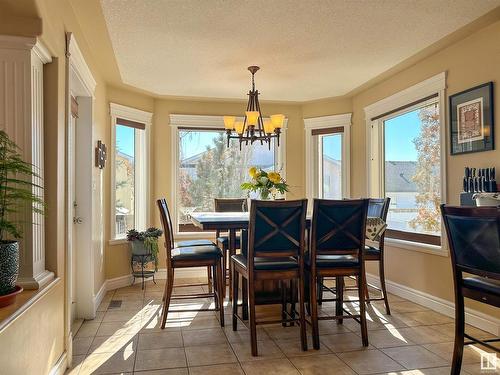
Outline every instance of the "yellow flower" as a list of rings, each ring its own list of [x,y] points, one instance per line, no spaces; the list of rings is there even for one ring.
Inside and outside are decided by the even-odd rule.
[[[269,172],[268,175],[269,180],[275,184],[277,184],[281,182],[281,177],[279,173],[277,172]]]
[[[258,172],[256,167],[251,167],[249,170],[249,174],[252,178],[256,179],[259,175],[259,172]]]

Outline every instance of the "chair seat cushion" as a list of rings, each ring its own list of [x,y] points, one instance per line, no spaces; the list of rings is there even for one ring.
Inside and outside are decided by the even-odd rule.
[[[254,261],[254,269],[259,270],[272,270],[276,271],[281,270],[289,270],[298,268],[298,263],[296,259],[292,257],[267,258],[256,257]],[[242,254],[238,254],[232,256],[233,261],[245,268],[247,267],[247,258]]]
[[[222,252],[217,246],[213,245],[201,246],[179,247],[172,249],[172,261],[181,260],[201,260],[216,259],[222,257]]]
[[[376,257],[380,257],[380,251],[378,248],[371,246],[367,246],[366,244],[364,254],[370,256]]]
[[[316,266],[319,268],[345,268],[358,267],[359,263],[357,258],[351,255],[317,255]],[[310,257],[306,257],[306,266],[310,266]]]
[[[463,279],[463,285],[468,288],[473,289],[478,291],[495,295],[500,296],[500,281],[488,278],[482,277],[467,277]]]
[[[213,246],[215,245],[212,241],[204,239],[200,239],[198,240],[190,240],[178,242],[176,245],[176,247],[183,247],[202,246]]]
[[[229,237],[227,236],[221,236],[217,238],[217,242],[223,246],[226,247],[230,246],[229,245]],[[236,248],[240,248],[240,235],[236,236]]]

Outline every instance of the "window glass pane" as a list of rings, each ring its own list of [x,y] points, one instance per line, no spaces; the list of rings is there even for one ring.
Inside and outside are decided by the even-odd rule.
[[[439,112],[438,104],[436,103],[394,117],[384,121],[385,173],[385,195],[391,198],[391,202],[388,217],[388,227],[397,230],[439,235],[441,230],[439,205],[441,201],[440,188],[440,135]]]
[[[275,164],[274,140],[272,141],[270,151],[267,145],[256,142],[252,145],[243,145],[240,152],[238,140],[232,140],[228,149],[225,131],[179,130],[179,170],[178,175],[179,181],[177,202],[179,231],[193,231],[197,230],[191,223],[189,216],[194,211],[205,212],[214,210],[214,198],[229,198],[246,197],[246,193],[240,189],[241,183],[249,179],[248,169],[253,166],[267,170],[274,170]]]
[[[322,198],[329,199],[342,199],[342,134],[340,133],[332,134],[322,135],[320,139],[321,143],[321,170],[322,192]]]
[[[133,128],[116,124],[115,180],[115,238],[123,238],[128,230],[134,228],[135,194],[135,148],[136,130]]]

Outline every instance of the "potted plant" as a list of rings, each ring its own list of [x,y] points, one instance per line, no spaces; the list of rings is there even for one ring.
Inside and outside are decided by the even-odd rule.
[[[33,182],[33,177],[40,177],[34,172],[32,164],[23,161],[19,148],[8,136],[5,132],[0,130],[0,307],[13,303],[17,294],[21,292],[22,288],[16,285],[19,269],[19,241],[22,237],[19,218],[27,207],[31,207],[33,213],[44,213],[44,206],[43,199],[33,193],[33,188],[42,188]]]
[[[158,269],[158,254],[159,252],[158,239],[162,234],[162,230],[154,227],[150,227],[145,231],[140,232],[134,229],[127,231],[127,239],[130,243],[131,249],[133,255],[142,256],[148,256],[150,255],[154,262],[156,272]]]
[[[257,169],[256,167],[251,167],[249,170],[249,174],[252,179],[248,182],[241,183],[241,189],[250,192],[258,192],[261,199],[264,200],[270,199],[270,195],[274,199],[276,199],[278,193],[283,194],[289,190],[286,181],[281,176],[279,172],[273,171],[267,172],[261,169]]]

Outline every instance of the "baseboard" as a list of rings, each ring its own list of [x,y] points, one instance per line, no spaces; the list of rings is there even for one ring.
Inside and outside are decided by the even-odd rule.
[[[97,309],[101,303],[108,289],[107,284],[107,280],[105,280],[102,285],[97,294],[93,296],[94,311],[97,311]]]
[[[386,286],[388,292],[411,301],[417,303],[442,314],[454,318],[455,316],[455,308],[453,302],[437,297],[429,294],[386,279]],[[465,312],[465,317],[466,323],[490,333],[496,336],[499,336],[500,330],[500,319],[495,318],[481,312],[466,307]],[[378,286],[380,286],[380,281],[378,275],[367,274],[367,281],[371,284]]]
[[[68,366],[68,360],[67,353],[65,350],[62,355],[61,355],[56,363],[52,368],[49,373],[49,375],[64,375]]]

